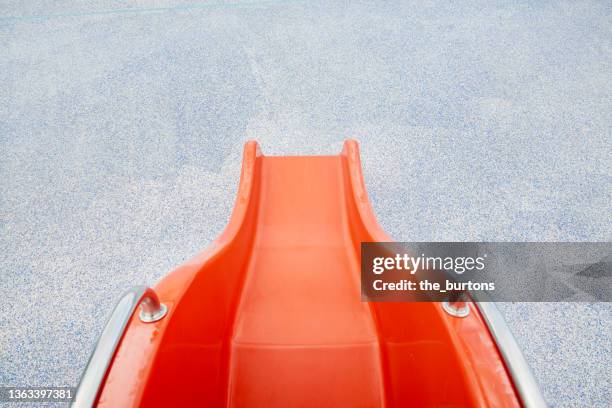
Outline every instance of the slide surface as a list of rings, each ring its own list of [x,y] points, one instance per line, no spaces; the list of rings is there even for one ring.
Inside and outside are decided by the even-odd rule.
[[[495,344],[475,307],[467,318],[455,318],[444,313],[439,303],[362,303],[360,293],[360,242],[391,241],[375,221],[363,182],[357,142],[348,140],[341,155],[306,157],[265,157],[255,142],[246,143],[236,206],[226,230],[209,248],[167,276],[155,289],[169,309],[168,317],[149,325],[133,317],[123,338],[98,399],[98,406],[233,406],[301,407],[462,406],[520,406],[519,399]]]
[[[263,406],[273,397],[292,407],[306,401],[310,406],[340,406],[349,402],[358,402],[364,406],[380,406],[383,400],[382,374],[375,324],[367,303],[359,302],[359,272],[358,255],[351,244],[343,181],[343,165],[341,156],[324,157],[266,157],[262,159],[259,205],[254,242],[236,315],[232,339],[229,393],[229,404]]]

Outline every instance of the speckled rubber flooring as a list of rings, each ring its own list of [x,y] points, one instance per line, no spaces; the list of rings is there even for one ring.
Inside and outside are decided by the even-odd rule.
[[[104,3],[43,1],[7,1],[0,5],[0,385],[75,386],[102,327],[119,295],[133,284],[151,284],[211,242],[228,221],[238,181],[242,146],[246,139],[257,138],[266,154],[336,154],[345,137],[360,139],[367,187],[381,225],[397,240],[602,241],[612,238],[611,11],[609,2],[548,1],[371,3],[350,1],[317,3],[271,1],[255,3],[110,1]],[[499,305],[542,386],[545,397],[554,406],[607,407],[612,399],[612,303],[510,304]]]

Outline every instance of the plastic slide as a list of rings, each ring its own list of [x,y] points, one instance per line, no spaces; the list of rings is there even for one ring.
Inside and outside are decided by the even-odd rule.
[[[348,140],[340,156],[264,157],[255,141],[246,143],[236,204],[227,228],[209,248],[168,275],[153,289],[165,309],[155,316],[156,298],[147,289],[141,311],[128,307],[127,320],[115,345],[99,345],[89,365],[95,364],[101,346],[112,358],[97,370],[103,374],[90,402],[100,407],[397,407],[520,406],[524,404],[496,342],[476,304],[468,303],[471,313],[460,319],[445,312],[439,303],[370,303],[360,301],[360,242],[391,240],[376,222],[364,186],[357,142]],[[81,384],[82,388],[95,381],[86,376]],[[112,320],[104,331],[113,331]]]

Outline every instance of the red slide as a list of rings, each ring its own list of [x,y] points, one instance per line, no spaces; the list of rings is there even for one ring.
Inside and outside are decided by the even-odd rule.
[[[137,312],[130,314],[92,401],[99,407],[399,407],[470,407],[474,406],[513,407],[524,405],[508,367],[489,328],[475,304],[468,304],[471,314],[460,319],[445,312],[439,303],[362,303],[360,293],[360,242],[391,241],[377,224],[364,187],[357,141],[347,141],[340,156],[265,157],[255,141],[246,143],[236,204],[227,228],[209,248],[168,275],[154,289],[168,312],[155,322],[143,322]]]

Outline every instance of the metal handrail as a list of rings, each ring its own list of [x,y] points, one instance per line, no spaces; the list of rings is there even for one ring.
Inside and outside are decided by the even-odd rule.
[[[164,317],[167,312],[167,307],[159,301],[158,297],[154,290],[145,286],[137,286],[126,292],[118,302],[100,337],[87,365],[76,392],[72,407],[77,408],[89,408],[94,406],[111,361],[122,338],[128,324],[137,307],[141,306],[139,317],[143,322],[154,322]]]
[[[547,407],[547,403],[542,395],[538,384],[513,335],[507,325],[503,317],[493,302],[484,302],[474,301],[474,303],[479,310],[495,341],[515,386],[522,402],[525,408],[543,408]]]
[[[136,309],[141,306],[139,317],[142,322],[156,322],[165,316],[168,308],[161,302],[153,289],[145,286],[138,286],[129,290],[121,297],[105,327],[92,354],[79,384],[72,407],[77,408],[89,408],[94,406],[109,366],[129,322]],[[515,339],[498,309],[493,302],[481,302],[474,300],[474,304],[479,310],[495,341],[523,404],[527,408],[545,408],[547,405],[541,393],[537,382]]]
[[[538,383],[512,333],[508,327],[504,318],[495,305],[487,295],[466,291],[450,292],[447,298],[441,305],[443,310],[450,315],[460,318],[469,316],[469,300],[477,307],[485,322],[497,346],[514,385],[525,408],[544,408],[548,406],[540,390]],[[454,275],[444,270],[443,275],[447,278],[454,279]]]

